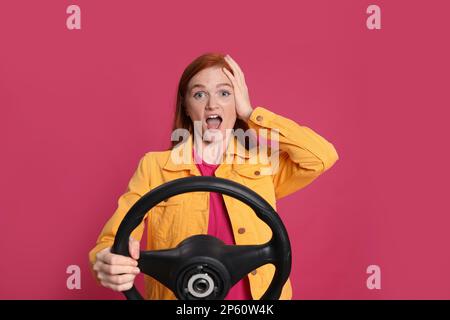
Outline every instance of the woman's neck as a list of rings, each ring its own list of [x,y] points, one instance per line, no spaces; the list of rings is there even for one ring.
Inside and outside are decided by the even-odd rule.
[[[219,164],[221,163],[229,142],[229,135],[223,139],[216,142],[204,141],[201,139],[196,139],[200,141],[194,141],[194,152],[197,154],[198,158],[209,164]]]

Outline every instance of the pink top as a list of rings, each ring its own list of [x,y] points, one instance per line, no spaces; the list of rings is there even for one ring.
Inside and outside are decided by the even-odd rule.
[[[211,235],[220,239],[227,245],[234,245],[235,243],[232,229],[226,206],[225,206],[222,194],[211,192],[210,195],[210,206],[208,230],[208,235]],[[229,293],[225,298],[225,300],[252,300],[248,278],[244,277],[230,289]],[[197,159],[196,164],[202,176],[211,176],[215,175],[215,170],[220,165],[215,165],[204,162],[202,158],[194,152],[195,159]]]

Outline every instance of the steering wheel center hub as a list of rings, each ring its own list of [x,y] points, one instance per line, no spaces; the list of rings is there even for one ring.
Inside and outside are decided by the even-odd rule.
[[[186,289],[187,289],[188,293],[197,298],[204,298],[210,295],[214,290],[215,284],[213,279],[206,273],[202,274],[198,274],[191,276],[191,277],[188,281],[188,285]]]
[[[227,284],[230,277],[228,273],[224,267],[217,263],[196,263],[186,266],[179,274],[177,278],[178,295],[184,299],[189,300],[195,300],[200,299],[207,300],[212,299],[216,300],[224,298],[228,292],[230,288]]]

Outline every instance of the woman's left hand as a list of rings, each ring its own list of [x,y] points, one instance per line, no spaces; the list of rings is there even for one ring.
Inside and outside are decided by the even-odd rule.
[[[250,101],[249,96],[248,89],[246,85],[244,75],[238,64],[227,54],[224,58],[233,71],[234,75],[229,71],[225,68],[221,68],[228,77],[233,85],[236,108],[237,117],[247,122],[253,110]]]

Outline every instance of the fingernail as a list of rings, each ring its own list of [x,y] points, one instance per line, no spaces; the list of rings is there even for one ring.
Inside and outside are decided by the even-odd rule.
[[[140,273],[140,269],[139,268],[135,268],[135,272],[138,273]]]

